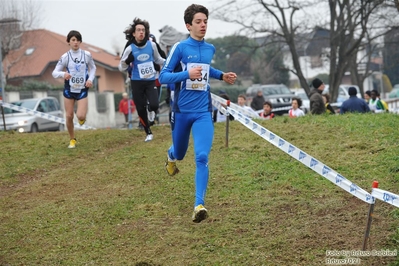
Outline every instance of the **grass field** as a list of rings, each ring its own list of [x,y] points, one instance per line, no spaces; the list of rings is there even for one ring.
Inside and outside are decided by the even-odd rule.
[[[186,158],[177,164],[181,173],[170,178],[163,168],[171,137],[169,125],[153,127],[154,141],[144,143],[145,134],[138,130],[94,130],[77,132],[77,149],[67,149],[69,135],[65,132],[25,134],[0,131],[0,265],[271,265],[326,265],[327,258],[345,258],[326,256],[326,250],[341,251],[361,250],[367,221],[368,205],[335,185],[247,129],[236,120],[230,123],[229,148],[225,147],[225,123],[215,123],[215,137],[210,159],[210,174],[206,206],[209,211],[209,218],[199,224],[191,223],[194,195],[194,169],[193,146],[189,147]],[[393,114],[336,116],[307,116],[296,119],[277,117],[271,121],[258,121],[263,126],[324,163],[367,191],[371,191],[372,182],[378,179],[380,188],[399,194],[399,116]],[[389,204],[376,200],[368,250],[399,250],[399,209]],[[399,265],[398,256],[362,256],[360,265]]]

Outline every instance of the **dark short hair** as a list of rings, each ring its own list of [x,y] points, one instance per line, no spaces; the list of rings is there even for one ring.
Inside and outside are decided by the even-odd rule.
[[[273,108],[272,103],[269,101],[265,101],[263,104],[263,106],[267,105],[271,107],[269,108]]]
[[[370,92],[373,93],[377,96],[379,96],[380,95],[378,91],[379,90],[374,89]]]
[[[221,94],[220,97],[227,100],[230,100],[229,96],[226,94]]]
[[[67,37],[66,41],[68,42],[66,43],[69,43],[71,38],[74,37],[76,37],[78,41],[82,42],[82,35],[80,34],[81,33],[75,30],[71,30],[68,34]]]
[[[184,14],[184,22],[187,24],[192,25],[192,22],[195,14],[198,13],[204,13],[208,19],[209,12],[207,8],[201,5],[195,4],[191,4],[193,5],[188,6],[185,11]]]
[[[293,97],[292,100],[292,101],[296,100],[298,104],[298,107],[301,107],[302,105],[302,100],[301,99],[297,97]]]
[[[240,97],[244,99],[245,100],[246,100],[246,96],[243,94],[239,94],[237,98]]]

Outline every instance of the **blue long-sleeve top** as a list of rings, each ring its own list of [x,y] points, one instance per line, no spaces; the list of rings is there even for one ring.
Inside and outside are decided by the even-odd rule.
[[[223,72],[210,66],[213,57],[215,53],[215,46],[204,41],[198,41],[190,37],[186,40],[176,43],[171,50],[163,68],[162,68],[159,79],[162,84],[174,83],[178,86],[175,87],[174,104],[172,108],[173,112],[189,113],[192,112],[212,112],[212,104],[210,91],[209,78],[211,77],[219,80],[223,73]],[[198,66],[202,66],[202,79],[191,80],[189,76],[189,68]]]
[[[370,112],[370,109],[368,105],[363,99],[359,99],[356,95],[351,95],[350,98],[343,102],[340,108],[340,114],[343,114],[347,112],[354,112],[363,113]]]

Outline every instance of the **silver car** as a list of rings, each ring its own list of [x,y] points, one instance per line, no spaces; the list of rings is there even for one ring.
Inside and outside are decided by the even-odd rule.
[[[15,130],[21,133],[26,132],[53,131],[64,130],[64,125],[58,122],[53,121],[49,119],[45,116],[33,115],[18,111],[8,108],[4,108],[4,113],[6,128],[6,130]],[[63,113],[61,110],[60,105],[57,99],[53,97],[46,97],[44,98],[37,98],[20,100],[12,103],[11,104],[15,105],[36,111],[63,119]],[[3,121],[2,114],[0,114],[0,130],[4,130],[4,126]]]

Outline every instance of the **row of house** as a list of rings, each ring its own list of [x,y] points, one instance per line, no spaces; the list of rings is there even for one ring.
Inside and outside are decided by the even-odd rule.
[[[37,30],[31,30],[22,32],[17,49],[10,50],[3,60],[3,69],[7,80],[7,84],[16,86],[20,86],[24,80],[28,79],[33,81],[46,82],[54,86],[63,86],[64,79],[53,79],[52,72],[61,56],[70,49],[65,36],[43,29]],[[112,91],[115,93],[121,93],[125,91],[125,86],[126,74],[118,71],[119,57],[110,53],[99,47],[83,42],[80,49],[89,51],[92,55],[97,68],[96,73],[96,79],[94,82],[95,89],[99,92]]]

